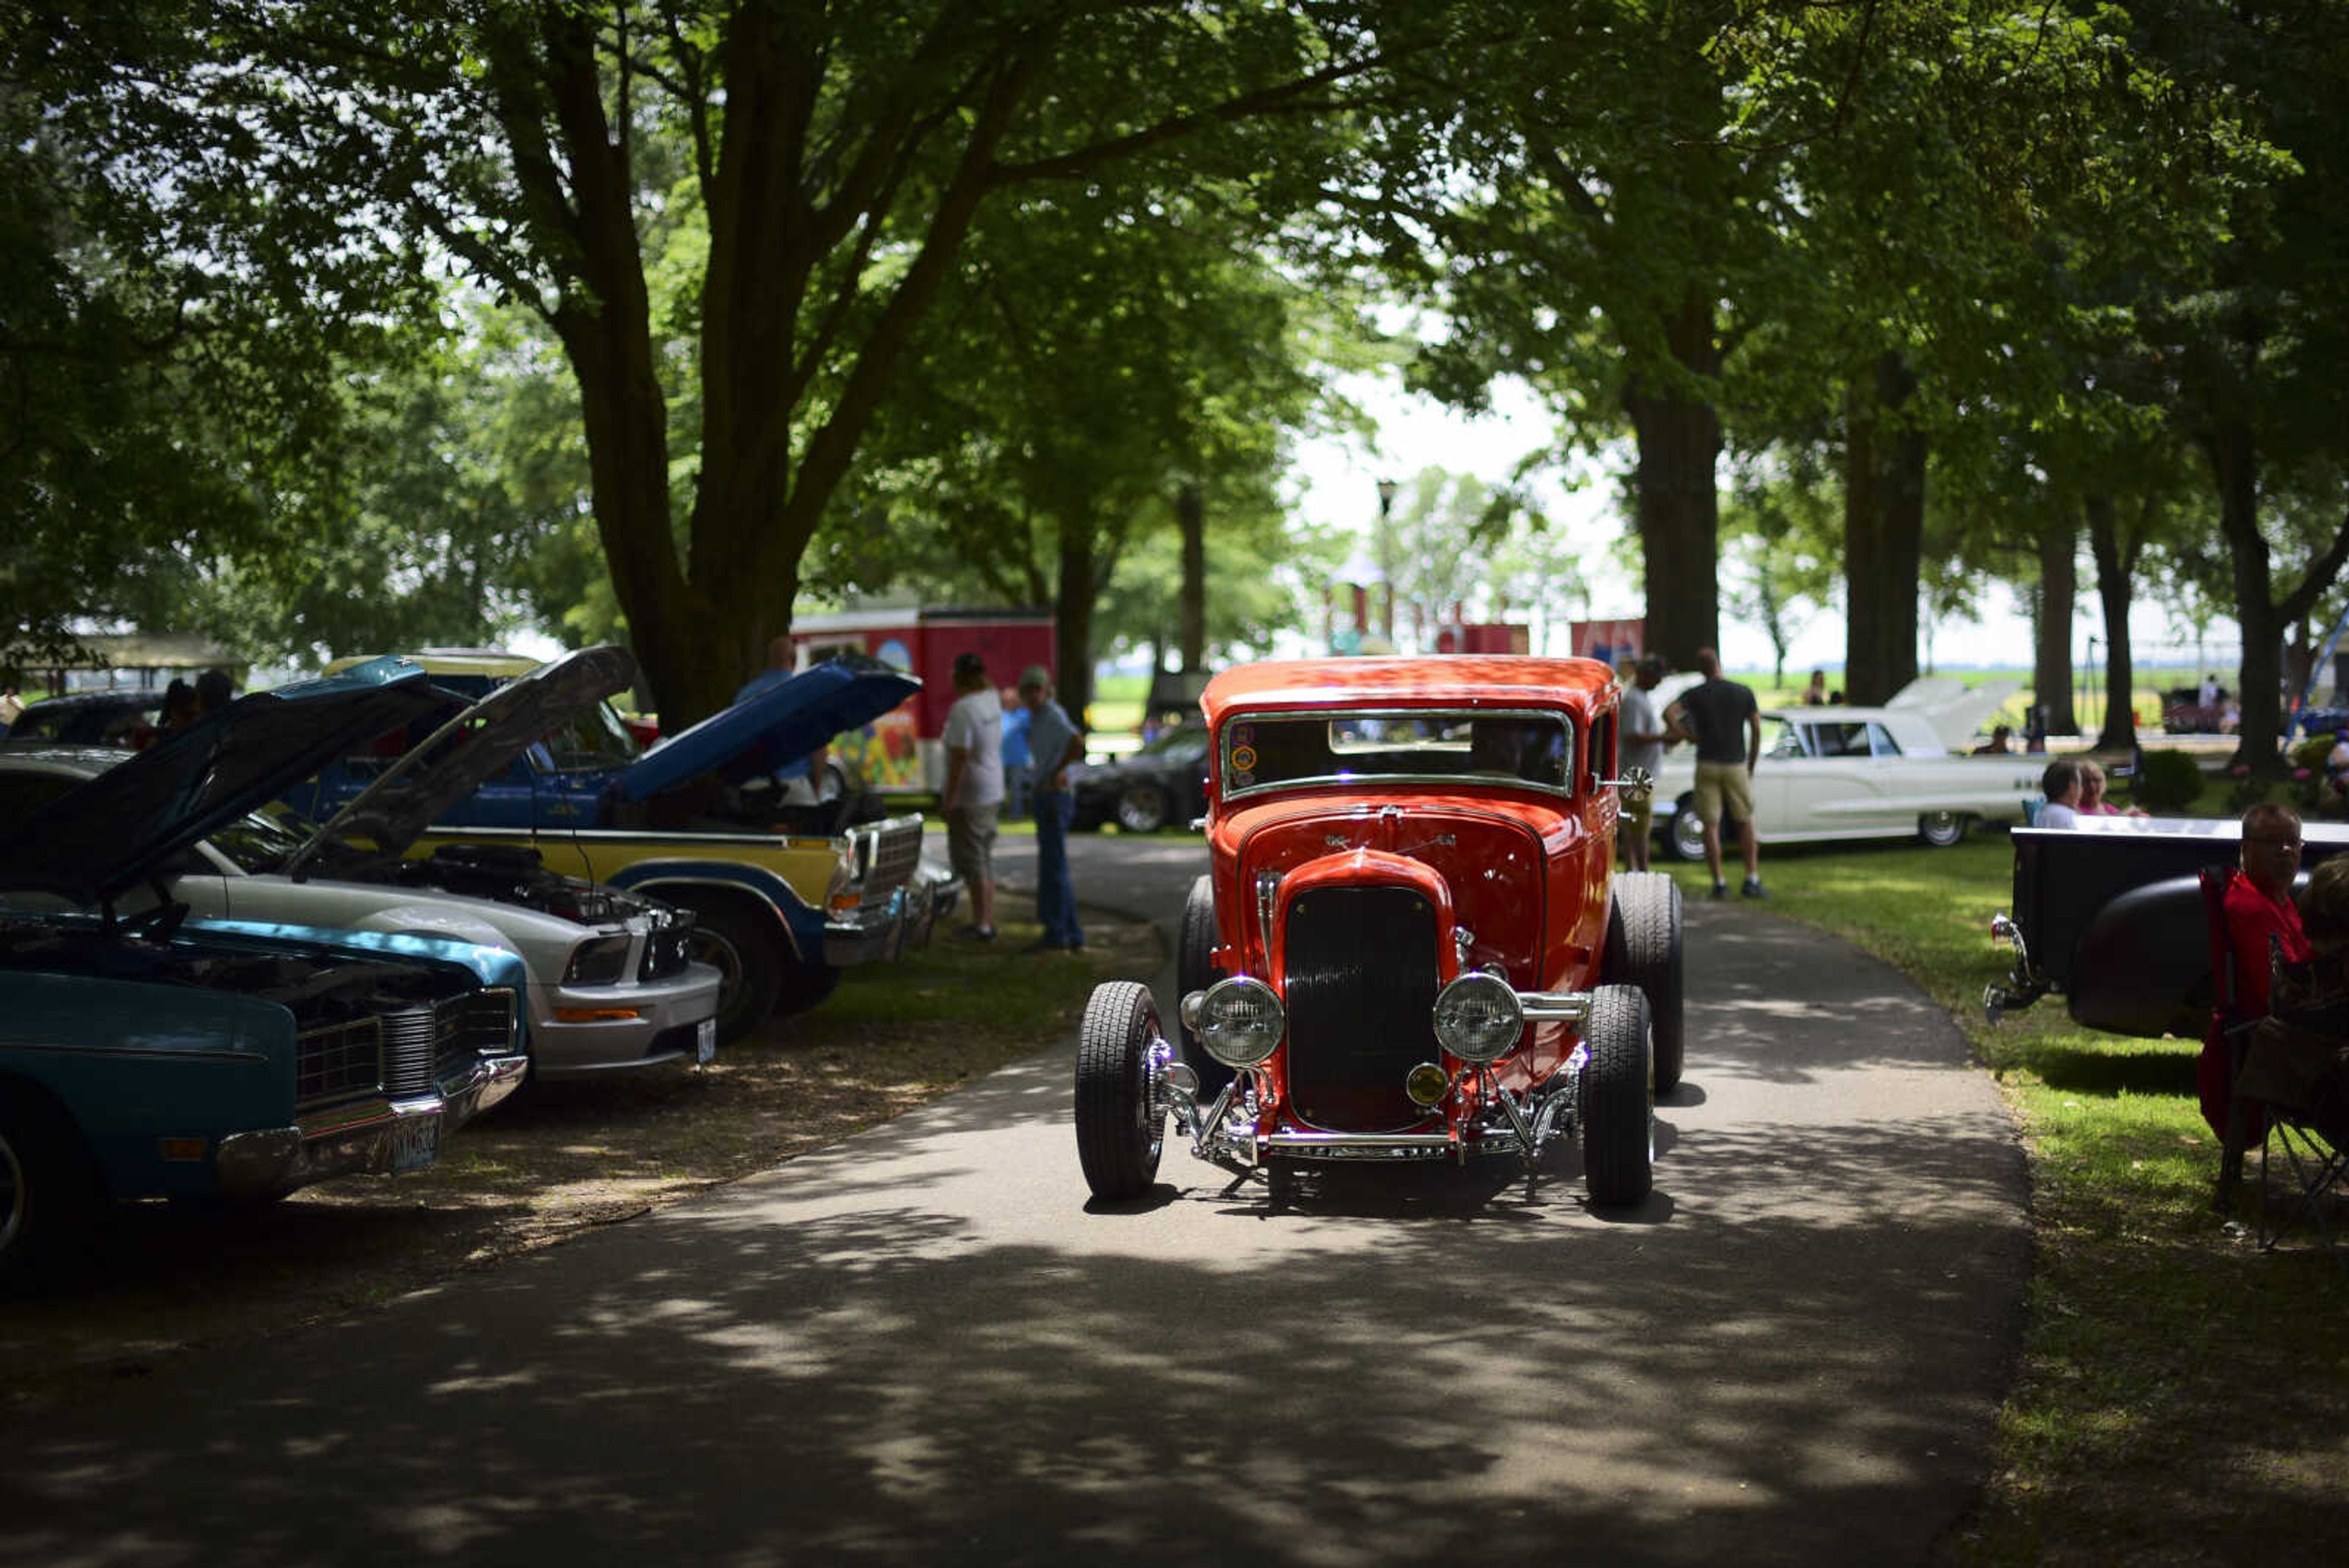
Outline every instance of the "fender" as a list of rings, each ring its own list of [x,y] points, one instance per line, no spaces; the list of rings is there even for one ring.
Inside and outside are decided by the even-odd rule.
[[[657,897],[665,888],[683,887],[730,888],[749,895],[758,905],[773,915],[795,958],[806,962],[810,953],[822,957],[825,919],[823,911],[813,909],[781,875],[744,863],[691,858],[638,860],[620,869],[607,878],[609,885]]]

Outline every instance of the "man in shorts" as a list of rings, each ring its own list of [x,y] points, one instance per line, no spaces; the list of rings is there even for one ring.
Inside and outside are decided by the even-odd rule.
[[[1682,695],[1665,713],[1668,729],[1696,744],[1694,804],[1703,826],[1705,853],[1715,900],[1726,898],[1720,826],[1724,808],[1740,823],[1745,871],[1742,896],[1758,899],[1766,897],[1759,874],[1759,836],[1751,777],[1759,755],[1761,731],[1757,703],[1750,689],[1723,677],[1717,651],[1709,648],[1699,649],[1696,662],[1703,681]]]
[[[1000,756],[1002,717],[1000,701],[988,679],[981,654],[967,649],[955,657],[951,669],[957,697],[949,711],[942,736],[948,764],[940,804],[947,822],[950,864],[970,891],[974,920],[959,933],[983,941],[994,940],[995,886],[991,857],[1005,787]]]

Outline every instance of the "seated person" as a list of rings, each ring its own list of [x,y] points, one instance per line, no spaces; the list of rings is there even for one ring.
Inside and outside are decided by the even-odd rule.
[[[1992,737],[1989,741],[1974,748],[1972,755],[2008,755],[2013,753],[2012,738],[2012,727],[2002,722],[1994,727]]]
[[[2072,759],[2064,758],[2049,763],[2043,774],[2043,793],[2046,800],[2033,820],[2033,826],[2042,828],[2067,829],[2076,826],[2082,789],[2082,777],[2079,764]]]
[[[2243,813],[2239,855],[2240,872],[2227,887],[2223,913],[2234,975],[2236,1004],[2230,1024],[2259,1019],[2269,1012],[2271,976],[2277,961],[2303,962],[2312,955],[2291,891],[2299,867],[2302,836],[2300,818],[2286,805],[2261,802]],[[2215,1028],[2205,1043],[2196,1075],[2204,1119],[2222,1139],[2226,1137],[2232,1077],[2229,1042]]]
[[[2076,808],[2080,815],[2144,816],[2148,815],[2140,809],[2132,808],[2125,812],[2106,797],[2106,779],[2101,765],[2091,759],[2081,759],[2078,763],[2081,773],[2081,795]]]
[[[2335,731],[2335,743],[2329,752],[2324,762],[2325,775],[2324,796],[2328,804],[2338,805],[2349,802],[2349,727]]]

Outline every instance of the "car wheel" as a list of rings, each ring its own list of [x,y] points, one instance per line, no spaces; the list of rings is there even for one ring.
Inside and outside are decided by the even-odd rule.
[[[1692,800],[1684,799],[1679,803],[1671,820],[1670,837],[1673,854],[1682,861],[1701,862],[1705,858],[1703,826]]]
[[[1164,1114],[1151,1080],[1151,1053],[1164,1037],[1149,988],[1134,981],[1113,981],[1096,986],[1083,1014],[1075,1073],[1075,1119],[1080,1161],[1093,1196],[1112,1201],[1134,1198],[1148,1189],[1157,1170],[1163,1147]]]
[[[1920,838],[1928,846],[1945,848],[1956,846],[1964,838],[1969,826],[1967,818],[1961,814],[1947,812],[1933,812],[1920,815],[1918,831]]]
[[[779,975],[776,998],[772,1010],[785,1015],[802,1013],[819,1006],[832,995],[838,986],[842,972],[839,969],[826,965],[794,962],[785,966]]]
[[[1143,783],[1130,785],[1122,794],[1116,805],[1116,817],[1122,831],[1137,834],[1154,834],[1165,826],[1168,819],[1168,804],[1164,791],[1155,784]]]
[[[1636,985],[1649,1001],[1653,1059],[1653,1088],[1659,1096],[1671,1091],[1682,1080],[1684,1060],[1682,902],[1678,886],[1663,873],[1625,872],[1615,877],[1601,970],[1601,981]]]
[[[1587,1192],[1595,1206],[1616,1207],[1637,1203],[1652,1187],[1653,1108],[1648,1006],[1645,994],[1634,985],[1602,985],[1595,991],[1582,1034],[1588,1052],[1578,1096],[1578,1122]]]
[[[1195,880],[1185,902],[1179,930],[1177,962],[1178,995],[1185,996],[1205,990],[1226,976],[1213,963],[1211,955],[1217,940],[1212,877],[1204,874]],[[1202,1099],[1212,1099],[1235,1077],[1235,1070],[1206,1054],[1190,1029],[1181,1023],[1178,1009],[1178,1047],[1181,1057],[1198,1077]]]
[[[658,889],[658,896],[696,914],[696,926],[688,949],[691,959],[717,967],[722,979],[716,1020],[718,1043],[730,1044],[751,1032],[775,1007],[788,958],[771,916],[741,898],[703,888],[667,888]]]
[[[72,1236],[87,1228],[100,1197],[94,1168],[63,1110],[40,1094],[0,1089],[0,1282],[24,1278],[56,1260]]]

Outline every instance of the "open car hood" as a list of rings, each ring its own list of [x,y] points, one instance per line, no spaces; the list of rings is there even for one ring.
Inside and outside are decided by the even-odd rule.
[[[0,888],[55,893],[88,906],[102,905],[159,869],[171,857],[372,738],[429,714],[445,700],[430,688],[420,665],[388,656],[326,678],[249,694],[63,794],[15,826],[0,842]]]
[[[921,690],[921,681],[862,655],[847,655],[787,677],[780,674],[752,683],[732,706],[665,741],[621,774],[616,786],[622,800],[641,801],[715,770],[732,784],[772,773],[801,760],[839,733],[862,726],[895,708]]]
[[[1910,681],[1887,701],[1885,706],[1916,712],[1930,725],[1937,736],[1951,752],[1962,753],[1970,750],[1975,733],[2023,685],[2016,678],[1997,678],[1970,689],[1953,676],[1926,676]]]
[[[506,682],[452,718],[398,761],[325,824],[287,862],[285,872],[296,876],[331,843],[361,837],[385,854],[401,855],[435,819],[502,773],[562,718],[626,688],[636,679],[636,662],[623,647],[605,645],[573,652]]]

